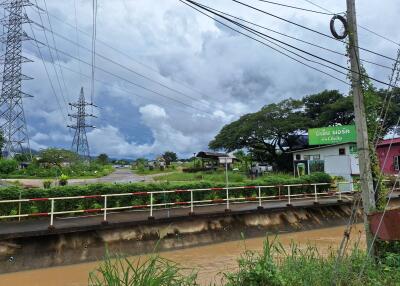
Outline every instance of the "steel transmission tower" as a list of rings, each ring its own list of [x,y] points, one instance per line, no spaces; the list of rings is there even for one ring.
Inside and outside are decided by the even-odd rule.
[[[5,46],[5,53],[3,57],[3,66],[2,83],[0,99],[0,126],[5,142],[3,150],[4,156],[11,157],[18,153],[22,153],[30,150],[29,142],[23,105],[23,98],[32,97],[21,90],[22,80],[27,80],[31,78],[22,74],[22,63],[32,62],[22,55],[22,41],[30,39],[23,29],[23,24],[29,23],[29,19],[23,11],[24,7],[33,5],[27,0],[5,0],[0,4],[5,10],[5,18],[1,20],[6,32],[2,36],[1,40]]]
[[[69,128],[75,129],[75,132],[72,144],[72,150],[83,157],[84,159],[89,160],[90,158],[90,153],[89,146],[86,133],[86,128],[95,128],[95,126],[89,125],[86,124],[86,117],[96,117],[92,114],[86,113],[86,106],[96,106],[92,103],[89,103],[85,101],[84,91],[82,86],[78,102],[74,103],[69,103],[71,108],[75,108],[77,112],[73,114],[67,114],[72,118],[77,121],[75,125],[68,125]]]

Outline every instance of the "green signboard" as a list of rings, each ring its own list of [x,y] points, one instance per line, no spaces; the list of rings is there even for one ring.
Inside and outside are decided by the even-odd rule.
[[[313,145],[334,144],[339,143],[356,142],[356,127],[353,125],[349,125],[347,126],[337,126],[331,127],[317,128],[309,129],[308,131],[309,145]]]

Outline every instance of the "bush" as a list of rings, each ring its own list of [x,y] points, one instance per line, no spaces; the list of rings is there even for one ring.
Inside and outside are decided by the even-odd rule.
[[[329,256],[325,256],[321,255],[316,247],[312,246],[303,247],[293,244],[287,252],[282,245],[274,241],[271,242],[266,239],[262,253],[247,251],[238,261],[239,267],[239,271],[225,274],[226,282],[226,286],[234,286],[295,285],[318,285],[322,286],[341,285],[358,286],[371,285],[399,285],[400,277],[400,267],[396,262],[400,255],[393,254],[388,255],[388,260],[383,260],[376,263],[367,256],[366,253],[360,250],[356,247],[348,254],[343,257],[339,263],[337,263],[337,252],[332,250]]]
[[[198,285],[196,282],[197,274],[192,272],[190,275],[185,275],[181,273],[183,269],[175,263],[166,259],[162,258],[157,255],[152,255],[143,262],[139,260],[140,261],[134,263],[127,258],[119,257],[112,259],[108,256],[107,256],[98,269],[89,275],[89,286],[143,286],[147,286],[151,285],[158,286],[193,286]]]
[[[10,174],[15,171],[17,170],[18,166],[18,162],[15,160],[1,159],[0,162],[0,174]]]
[[[43,183],[43,187],[44,189],[48,189],[51,188],[52,182],[54,181],[50,180],[44,180]]]
[[[62,174],[59,179],[59,185],[62,186],[66,186],[68,183],[68,176],[67,176],[63,174]]]
[[[39,198],[111,194],[142,192],[159,191],[179,189],[179,190],[190,189],[197,189],[217,187],[225,187],[225,182],[199,181],[198,182],[162,183],[141,183],[119,184],[93,184],[82,186],[61,186],[48,189],[30,189],[22,191],[22,198]],[[230,186],[264,185],[269,184],[273,181],[274,185],[308,183],[315,181],[318,182],[330,182],[330,176],[314,174],[316,175],[293,179],[286,181],[284,176],[279,179],[259,181],[231,182]],[[56,207],[57,211],[88,209],[95,209],[96,204],[103,204],[103,199],[77,199],[75,200],[57,201]],[[107,206],[111,207],[135,205],[149,204],[149,196],[123,196],[121,197],[110,197],[107,202]],[[154,194],[154,203],[163,203],[166,201],[190,201],[190,193],[169,193],[167,194]],[[30,213],[30,206],[35,206],[39,212],[50,212],[50,203],[45,201],[36,201],[22,204],[22,213]],[[0,188],[0,200],[15,200],[19,198],[20,187],[16,187]],[[17,204],[0,204],[0,215],[7,215],[18,208]],[[248,196],[253,196],[254,189],[244,189],[231,192],[231,197]],[[194,200],[203,200],[207,196],[211,196],[209,192],[194,192]],[[279,195],[279,187],[262,190],[264,195]],[[301,187],[293,188],[292,193],[301,192],[313,192],[313,187]],[[211,194],[212,198],[223,198],[226,192],[216,191]]]

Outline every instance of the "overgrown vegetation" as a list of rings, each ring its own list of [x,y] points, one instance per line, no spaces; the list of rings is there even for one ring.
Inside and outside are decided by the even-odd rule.
[[[194,272],[189,275],[182,274],[182,267],[173,262],[156,255],[153,255],[143,261],[139,260],[133,263],[130,259],[119,256],[114,259],[107,256],[105,260],[96,271],[89,274],[89,286],[157,286],[182,286],[197,285],[196,280],[197,276]]]
[[[357,245],[337,263],[337,252],[333,250],[327,255],[322,255],[315,246],[309,245],[303,247],[294,243],[287,249],[281,244],[275,240],[271,241],[267,239],[264,243],[262,252],[245,251],[238,261],[238,267],[236,271],[223,273],[220,285],[233,286],[300,286],[307,285],[330,286],[334,285],[339,286],[391,286],[400,285],[400,253],[387,253],[376,261],[371,260],[364,251],[360,250]],[[129,259],[118,257],[113,260],[107,257],[97,270],[90,274],[89,286],[122,286],[130,285],[134,286],[155,285],[198,285],[196,281],[197,275],[192,269],[188,275],[184,275],[180,266],[157,255],[153,255],[143,261],[134,262]]]
[[[23,198],[36,198],[98,195],[107,194],[128,193],[173,190],[196,189],[218,187],[224,187],[226,183],[207,181],[202,181],[198,182],[190,182],[172,183],[168,182],[160,183],[142,183],[120,184],[92,184],[84,186],[72,186],[56,187],[45,189],[32,189],[22,190],[18,187],[10,187],[0,189],[0,200],[14,200],[19,198],[20,193]],[[264,177],[258,180],[233,183],[229,186],[268,185],[301,184],[331,182],[331,177],[323,173],[316,173],[309,176],[305,176],[298,178],[279,176]],[[57,201],[55,207],[57,211],[70,210],[93,209],[101,208],[103,204],[103,199],[78,199],[76,200]],[[135,196],[112,197],[108,198],[107,207],[113,207],[148,204],[150,201],[149,195],[133,195]],[[154,195],[154,203],[190,201],[190,193],[170,193],[165,195],[161,194]],[[22,213],[50,212],[50,201],[36,201],[22,204]],[[217,190],[212,192],[194,192],[194,200],[216,199],[225,197],[225,193]],[[8,215],[18,213],[18,204],[12,204],[8,203],[0,205],[0,215]],[[230,192],[232,197],[248,196],[257,196],[256,189],[241,189]],[[291,194],[307,192],[313,192],[313,187],[307,186],[291,188]],[[261,195],[278,195],[280,187],[264,189]],[[327,190],[329,186],[321,186],[320,190]],[[281,190],[283,194],[285,190],[282,186]]]
[[[49,148],[41,151],[38,155],[31,158],[30,154],[20,154],[12,160],[8,159],[0,159],[0,178],[54,178],[63,175],[74,178],[81,177],[99,177],[107,175],[113,170],[111,166],[107,164],[108,158],[106,154],[101,154],[96,160],[89,162],[85,162],[74,152],[67,150],[53,148]]]
[[[380,286],[399,285],[400,277],[400,253],[387,253],[376,262],[367,256],[365,252],[360,250],[357,246],[337,263],[337,255],[335,251],[326,256],[319,253],[317,248],[309,245],[303,248],[293,243],[288,251],[280,244],[274,241],[265,240],[264,244],[262,254],[251,251],[246,251],[239,260],[239,270],[235,272],[225,274],[226,282],[225,286],[254,286],[269,285],[273,286],[288,285],[317,285],[321,286],[342,285],[354,286],[369,285]],[[392,262],[397,261],[397,265]]]

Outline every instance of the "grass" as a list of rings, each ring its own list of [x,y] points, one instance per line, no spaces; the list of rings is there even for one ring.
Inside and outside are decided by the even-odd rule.
[[[167,174],[175,171],[174,169],[167,168],[163,170],[157,169],[150,170],[148,169],[137,169],[133,170],[133,173],[140,175],[149,175],[160,174],[164,174],[164,172],[167,176]]]
[[[173,286],[171,285],[182,286],[197,285],[196,281],[197,275],[194,271],[189,275],[182,274],[182,267],[173,262],[156,255],[153,255],[144,261],[139,260],[133,264],[128,258],[119,257],[112,259],[108,256],[100,267],[89,275],[89,286],[163,286]]]
[[[333,286],[370,286],[392,286],[400,285],[400,253],[388,253],[376,262],[367,257],[366,253],[359,249],[357,245],[337,263],[337,252],[332,250],[330,254],[326,255],[320,254],[315,246],[307,245],[305,248],[293,243],[288,251],[275,239],[271,241],[267,239],[264,243],[262,253],[246,250],[238,260],[238,271],[221,273],[223,277],[220,285],[229,286],[284,286],[289,285],[298,286],[302,285]],[[196,272],[191,271],[189,275],[182,274],[183,270],[179,265],[154,255],[143,262],[138,261],[134,265],[128,258],[118,258],[114,260],[107,258],[97,270],[90,274],[89,286],[107,286],[182,285],[198,285],[196,281]]]
[[[156,177],[154,180],[159,181],[181,182],[186,181],[184,182],[191,181],[203,181],[222,182],[226,182],[225,171],[211,171],[209,172],[203,172],[189,173],[177,172]],[[247,180],[247,176],[243,173],[229,171],[228,176],[230,182],[243,182]]]

